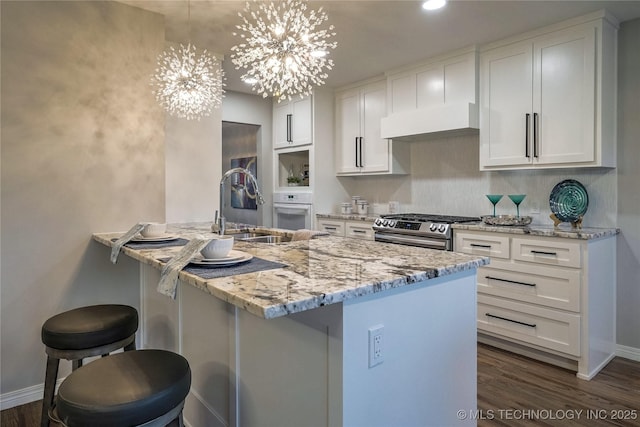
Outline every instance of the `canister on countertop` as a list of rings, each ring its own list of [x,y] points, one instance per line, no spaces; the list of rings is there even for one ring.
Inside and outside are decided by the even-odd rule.
[[[359,196],[352,196],[352,212],[357,213],[358,211],[358,201],[362,198]]]
[[[349,202],[344,202],[342,203],[341,204],[341,213],[347,215],[352,214],[352,204]]]
[[[357,202],[358,208],[358,210],[357,211],[359,215],[366,215],[368,210],[368,202],[365,200],[360,200]]]

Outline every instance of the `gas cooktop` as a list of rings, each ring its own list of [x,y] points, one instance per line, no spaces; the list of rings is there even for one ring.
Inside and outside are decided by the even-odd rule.
[[[381,215],[380,219],[402,221],[428,222],[449,224],[467,222],[476,222],[482,219],[478,217],[472,217],[456,216],[436,214],[406,213],[396,214]]]
[[[393,235],[413,236],[412,244],[415,244],[415,237],[419,238],[438,239],[447,240],[446,246],[450,250],[452,237],[451,224],[469,222],[476,222],[482,219],[478,217],[470,217],[435,214],[409,213],[404,213],[400,214],[393,214],[383,215],[376,219],[373,226],[376,240],[390,241]]]

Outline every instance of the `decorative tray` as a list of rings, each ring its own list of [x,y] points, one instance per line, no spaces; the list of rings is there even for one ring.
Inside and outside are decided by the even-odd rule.
[[[587,192],[584,186],[578,181],[572,179],[568,179],[559,183],[552,189],[549,200],[551,212],[553,213],[552,218],[556,226],[561,222],[570,222],[574,226],[580,226],[582,219],[588,208],[589,200]]]
[[[482,221],[486,224],[490,225],[503,226],[526,226],[532,222],[532,217],[528,216],[501,215],[500,215],[496,216],[483,216]]]

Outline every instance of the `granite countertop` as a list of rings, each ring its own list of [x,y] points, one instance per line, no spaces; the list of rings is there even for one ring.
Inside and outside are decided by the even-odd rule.
[[[538,236],[555,237],[585,240],[589,240],[612,236],[614,236],[621,231],[617,228],[590,228],[574,229],[568,224],[562,224],[558,227],[538,225],[520,226],[496,226],[484,224],[482,221],[475,223],[470,223],[452,224],[453,230],[467,230],[489,232],[497,232],[502,233]]]
[[[366,215],[350,214],[338,214],[330,213],[328,214],[316,214],[316,218],[334,219],[348,221],[360,221],[369,222],[373,223],[380,215],[374,215],[370,214]]]
[[[403,286],[476,268],[489,263],[489,257],[474,256],[457,253],[331,236],[327,236],[305,241],[296,241],[277,245],[236,241],[233,249],[246,252],[263,259],[283,263],[289,267],[206,280],[184,271],[179,274],[181,280],[223,300],[263,318],[275,318]],[[180,251],[180,246],[167,247],[158,249],[134,249],[124,246],[120,256],[127,255],[141,262],[161,269],[164,264],[159,259],[171,257]],[[210,229],[211,223],[169,225],[167,232],[188,239],[198,235],[203,236],[211,235]],[[107,246],[112,247],[112,239],[120,237],[124,232],[110,233],[97,233],[93,235],[94,240]],[[283,229],[273,234],[288,234]]]

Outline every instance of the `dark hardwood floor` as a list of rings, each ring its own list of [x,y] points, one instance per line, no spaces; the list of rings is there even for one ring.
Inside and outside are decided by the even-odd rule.
[[[595,377],[590,381],[578,379],[574,372],[495,348],[478,344],[478,426],[640,426],[640,363],[616,357]]]
[[[474,416],[480,426],[640,426],[640,363],[617,357],[591,381],[579,380],[573,372],[488,346],[478,344],[478,410],[473,413],[465,412],[463,416]],[[35,427],[39,425],[41,401],[1,411],[0,427]],[[52,422],[52,427],[60,426]]]

